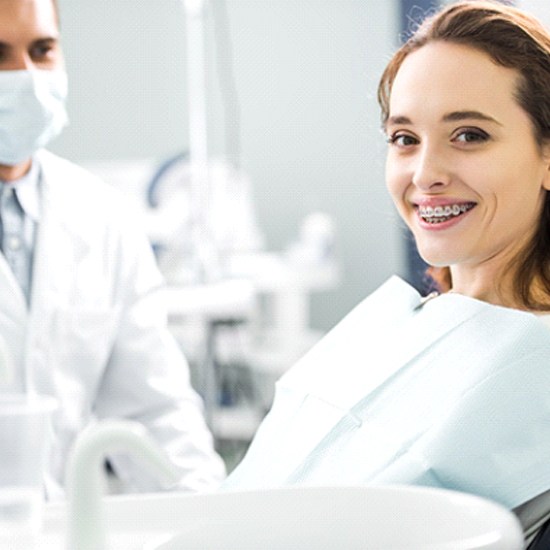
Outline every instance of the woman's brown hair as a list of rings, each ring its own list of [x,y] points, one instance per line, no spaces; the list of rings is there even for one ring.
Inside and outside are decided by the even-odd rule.
[[[550,34],[538,20],[519,9],[491,0],[464,0],[447,7],[426,19],[395,54],[387,66],[380,80],[378,95],[383,125],[388,119],[391,90],[397,73],[407,55],[432,41],[445,41],[470,46],[486,53],[499,65],[517,70],[521,76],[516,94],[516,100],[529,116],[532,123],[535,137],[540,147],[550,143]],[[529,310],[550,310],[550,195],[547,191],[537,231],[529,244],[513,262],[515,297]],[[446,291],[451,283],[450,270],[446,268],[429,268],[429,275]]]

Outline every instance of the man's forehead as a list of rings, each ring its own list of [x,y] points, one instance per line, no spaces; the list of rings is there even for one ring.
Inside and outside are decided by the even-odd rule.
[[[28,33],[42,35],[45,37],[55,37],[58,33],[58,19],[56,7],[54,0],[0,0],[0,35],[23,35]]]
[[[0,6],[5,9],[12,9],[16,8],[27,9],[35,9],[41,12],[51,12],[52,9],[57,18],[58,14],[58,5],[57,0],[0,0]]]

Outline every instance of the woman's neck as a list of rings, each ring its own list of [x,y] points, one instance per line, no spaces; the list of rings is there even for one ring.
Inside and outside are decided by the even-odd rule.
[[[484,301],[491,304],[517,309],[523,310],[527,309],[523,303],[518,299],[514,290],[514,279],[512,274],[506,269],[492,269],[488,266],[472,268],[468,266],[451,266],[452,286],[452,292],[453,292]]]

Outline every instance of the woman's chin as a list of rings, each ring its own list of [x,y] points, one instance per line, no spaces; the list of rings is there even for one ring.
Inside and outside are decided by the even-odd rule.
[[[430,250],[428,251],[419,249],[419,253],[424,262],[433,267],[438,268],[443,268],[453,264],[453,260],[447,252]]]

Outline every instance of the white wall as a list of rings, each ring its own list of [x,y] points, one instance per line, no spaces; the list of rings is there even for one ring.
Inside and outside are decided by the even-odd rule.
[[[231,34],[235,78],[240,106],[241,164],[252,178],[260,221],[271,249],[280,249],[295,236],[300,219],[311,210],[323,210],[335,217],[339,233],[338,246],[344,269],[342,288],[315,298],[313,312],[315,326],[329,328],[355,304],[401,266],[398,223],[384,188],[383,172],[385,145],[379,129],[376,82],[397,40],[396,0],[226,0]],[[51,149],[76,161],[164,157],[187,147],[184,18],[179,0],[60,0],[63,39],[71,85],[69,109],[72,123]],[[216,155],[226,152],[224,112],[220,101],[219,82],[215,68],[214,13],[210,10],[207,22],[208,55],[210,152]],[[230,51],[218,52],[226,69]]]
[[[537,17],[550,29],[550,3],[546,0],[516,0],[515,5],[520,8],[530,12]]]

